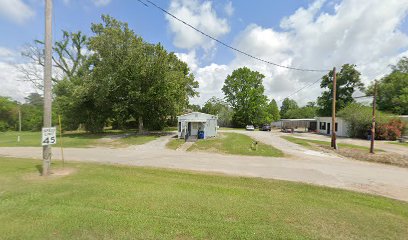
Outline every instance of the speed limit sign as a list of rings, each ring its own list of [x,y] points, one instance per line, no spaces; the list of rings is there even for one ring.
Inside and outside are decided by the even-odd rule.
[[[42,144],[43,146],[48,145],[56,144],[56,127],[51,127],[49,128],[42,128]]]

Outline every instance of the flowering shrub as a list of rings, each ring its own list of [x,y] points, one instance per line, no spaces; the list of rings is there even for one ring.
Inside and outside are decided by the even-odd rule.
[[[402,120],[394,118],[392,119],[386,123],[379,124],[376,128],[376,139],[383,140],[396,140],[396,139],[401,137],[406,127],[406,123],[402,122]]]

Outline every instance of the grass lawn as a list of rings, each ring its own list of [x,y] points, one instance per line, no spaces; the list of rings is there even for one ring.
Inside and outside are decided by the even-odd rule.
[[[68,176],[43,178],[38,176],[35,166],[41,161],[7,158],[0,158],[0,239],[405,239],[408,235],[408,203],[385,198],[348,191],[283,181],[201,174],[181,171],[94,164],[70,163],[66,164],[66,169],[71,169],[75,172]],[[53,170],[58,170],[58,166],[53,165]]]
[[[175,150],[185,143],[185,140],[184,139],[172,138],[166,145],[167,148]]]
[[[389,142],[387,143],[399,145],[402,146],[408,147],[408,142]]]
[[[220,127],[219,130],[245,130],[245,128],[238,128],[224,127]]]
[[[314,149],[315,147],[314,145],[322,146],[326,146],[326,147],[331,145],[331,142],[318,140],[313,140],[300,138],[289,136],[283,136],[281,137],[289,141],[303,146],[307,148]],[[346,148],[364,150],[369,150],[369,148],[367,147],[356,145],[344,143],[337,143],[338,147],[341,148]]]
[[[248,155],[253,156],[283,157],[283,152],[277,149],[270,145],[265,144],[258,142],[257,150],[252,149],[252,144],[255,140],[243,134],[235,133],[219,133],[217,137],[204,140],[200,140],[195,143],[187,151],[206,151],[223,153],[228,154]]]
[[[137,145],[146,143],[157,138],[157,136],[153,135],[134,135],[128,136],[123,138],[105,139],[106,141],[101,139],[105,137],[126,133],[122,131],[109,131],[107,132],[98,134],[82,133],[63,133],[63,146],[66,147],[83,148],[95,146],[118,147],[126,147],[132,145]],[[21,141],[17,143],[17,137],[20,133],[13,131],[11,132],[0,132],[0,147],[34,147],[41,146],[41,132],[21,132]],[[60,138],[58,133],[57,136],[57,147],[60,143]]]

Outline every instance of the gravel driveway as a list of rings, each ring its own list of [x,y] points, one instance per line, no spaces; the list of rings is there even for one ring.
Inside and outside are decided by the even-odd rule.
[[[309,150],[280,138],[278,134],[273,132],[254,132],[236,131],[250,136],[260,141],[274,146],[284,151],[287,157],[283,158],[257,157],[231,155],[197,152],[183,152],[166,149],[165,145],[170,137],[163,137],[145,144],[124,149],[94,148],[68,148],[64,149],[65,158],[69,161],[76,161],[131,165],[190,170],[196,171],[215,172],[233,175],[277,179],[309,183],[370,193],[408,201],[408,169],[386,165],[346,159],[336,156]],[[9,147],[0,149],[0,155],[16,157],[41,159],[41,147],[23,147],[15,148]],[[55,161],[60,159],[58,148],[54,148],[53,152]]]

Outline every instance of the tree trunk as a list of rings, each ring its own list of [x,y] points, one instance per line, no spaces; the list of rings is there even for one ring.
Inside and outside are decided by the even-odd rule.
[[[142,116],[139,116],[138,120],[139,124],[139,134],[142,134],[143,132],[143,120]]]

